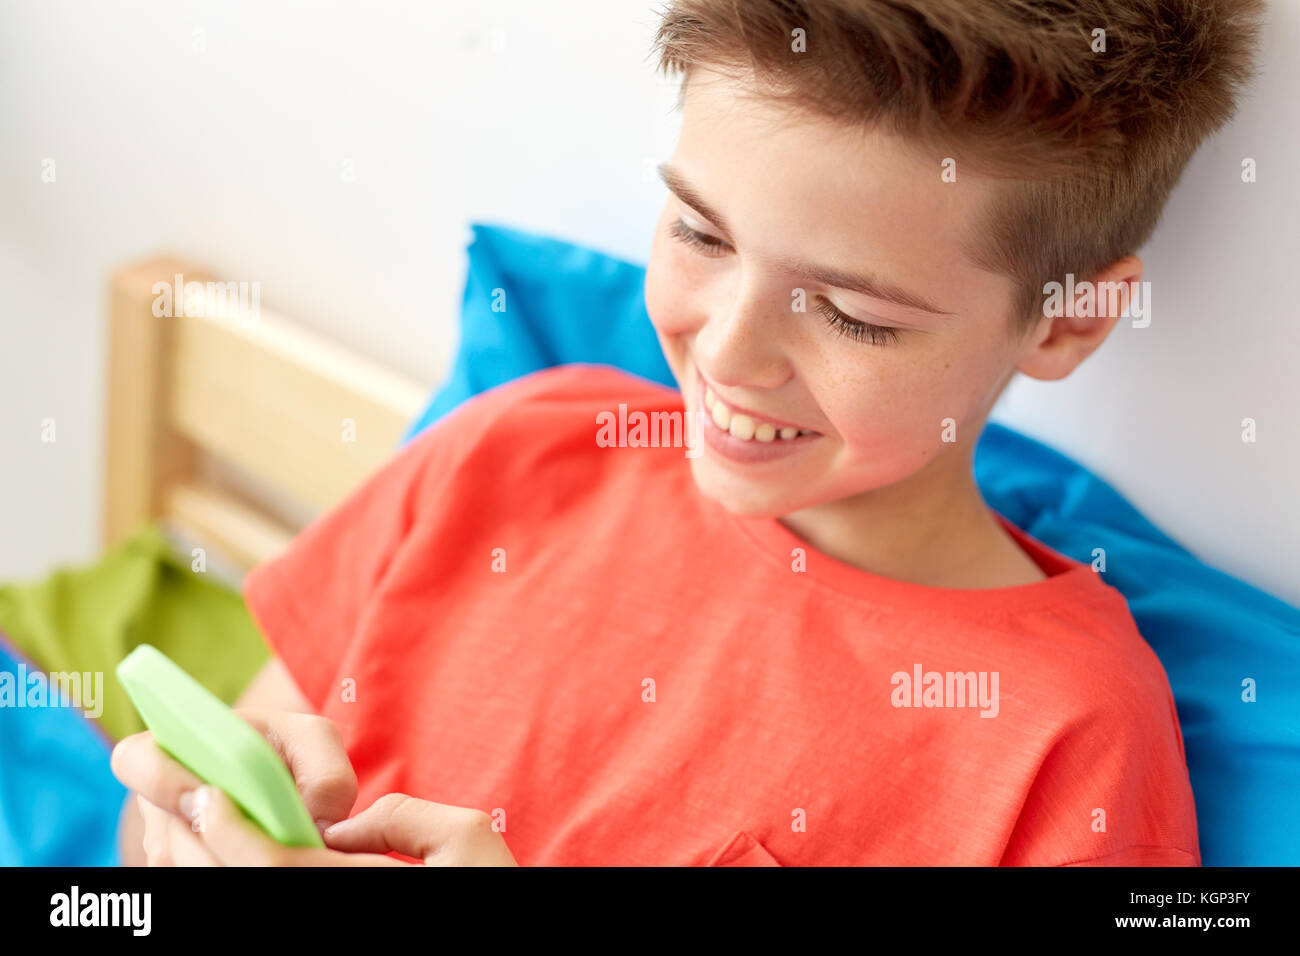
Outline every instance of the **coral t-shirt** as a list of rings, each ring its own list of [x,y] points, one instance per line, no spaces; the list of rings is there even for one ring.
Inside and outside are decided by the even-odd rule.
[[[1027,585],[980,590],[937,588],[869,574],[816,551],[775,520],[737,517],[697,491],[683,447],[605,447],[596,440],[603,414],[682,410],[680,393],[606,367],[566,365],[484,392],[411,442],[335,509],[311,524],[282,555],[256,569],[246,580],[245,598],[271,644],[314,707],[337,723],[361,784],[356,813],[388,791],[488,811],[503,825],[507,844],[520,864],[848,865],[1200,865],[1196,823],[1180,730],[1166,674],[1136,629],[1122,595],[1092,571],[998,519],[1049,577]]]

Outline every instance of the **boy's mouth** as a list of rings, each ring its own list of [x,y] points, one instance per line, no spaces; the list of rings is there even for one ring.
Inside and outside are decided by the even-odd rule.
[[[701,430],[708,445],[719,454],[731,460],[745,463],[767,461],[794,453],[822,436],[819,433],[732,406],[716,394],[697,371],[697,414],[701,420]]]

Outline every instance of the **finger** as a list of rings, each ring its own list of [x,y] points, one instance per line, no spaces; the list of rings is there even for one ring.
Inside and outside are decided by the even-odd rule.
[[[356,800],[358,789],[357,778],[334,722],[318,715],[276,711],[253,711],[239,710],[239,714],[262,733],[287,765],[309,812],[318,825],[325,826],[347,818]]]
[[[188,821],[167,814],[165,822],[168,828],[167,836],[169,851],[173,865],[180,867],[192,867],[197,866],[208,867],[222,865],[204,843],[195,827],[201,825],[201,821]]]
[[[195,817],[205,849],[211,852],[218,865],[237,866],[313,866],[336,865],[344,861],[349,865],[374,866],[401,866],[408,865],[385,856],[363,854],[347,855],[323,849],[285,847],[270,838],[243,815],[229,797],[215,787],[203,787],[204,793],[196,794],[197,809]]]
[[[146,865],[152,867],[173,865],[168,836],[168,821],[172,819],[170,814],[150,802],[138,793],[136,799],[143,825],[142,844],[146,859]]]
[[[196,833],[205,848],[221,866],[268,866],[277,864],[281,845],[268,836],[241,812],[225,793],[212,786],[204,786],[196,790],[194,796],[193,820]]]
[[[200,786],[202,781],[171,757],[156,744],[151,733],[144,732],[125,737],[113,749],[110,762],[113,773],[125,786],[143,796],[153,805],[167,812],[179,814],[179,798],[182,793]]]
[[[191,830],[189,824],[137,795],[137,799],[144,822],[144,835],[143,840],[148,866],[214,866],[218,864],[215,859],[203,846],[201,841]]]
[[[426,860],[453,842],[463,842],[484,827],[490,828],[490,818],[479,811],[429,802],[402,794],[393,793],[383,796],[356,816],[325,831],[323,837],[330,848],[347,852],[399,853]]]

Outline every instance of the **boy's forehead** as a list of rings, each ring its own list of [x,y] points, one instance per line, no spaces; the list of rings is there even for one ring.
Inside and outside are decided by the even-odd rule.
[[[962,254],[963,242],[991,199],[992,183],[972,175],[944,178],[944,156],[929,153],[912,141],[872,126],[855,127],[806,112],[758,92],[750,82],[706,70],[692,71],[684,100],[682,129],[671,167],[689,181],[716,212],[735,221],[714,226],[752,229],[751,237],[779,235],[801,248],[837,247],[853,255],[881,256],[880,246],[952,260]]]

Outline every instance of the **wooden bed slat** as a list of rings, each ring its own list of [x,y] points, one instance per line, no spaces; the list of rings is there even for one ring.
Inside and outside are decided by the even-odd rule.
[[[256,324],[188,317],[176,319],[175,342],[170,368],[168,420],[173,427],[192,442],[301,501],[321,510],[334,504],[390,456],[425,399],[425,390],[416,386],[402,387],[390,375],[330,344],[306,334],[263,312]]]
[[[165,370],[172,344],[172,326],[152,316],[152,275],[164,275],[181,267],[175,260],[158,259],[149,264],[121,270],[114,275],[109,292],[108,364],[106,378],[103,537],[106,547],[113,547],[160,513],[164,486],[193,472],[194,463],[193,449],[165,426]]]
[[[181,483],[170,489],[165,506],[165,516],[179,524],[198,539],[217,547],[228,557],[244,567],[253,567],[274,556],[284,549],[295,535],[293,530],[269,518],[233,495],[219,488],[198,483]]]
[[[172,258],[156,258],[115,271],[110,284],[109,350],[104,529],[105,545],[112,546],[146,522],[166,516],[201,541],[210,542],[247,569],[274,554],[298,531],[230,481],[198,480],[204,462],[227,464],[279,499],[312,514],[329,509],[387,460],[426,401],[429,389],[262,308],[257,315],[154,315],[155,283],[209,282],[211,277]],[[192,311],[173,302],[172,313]]]

